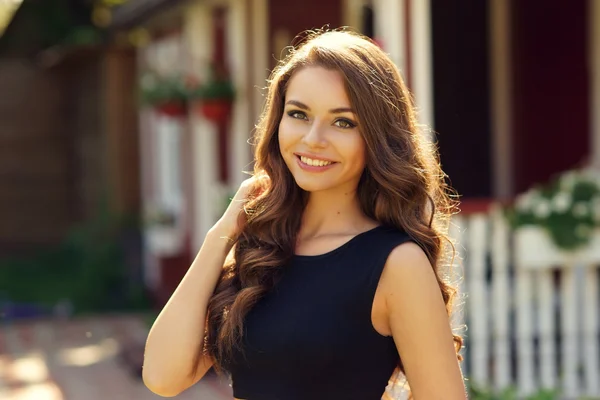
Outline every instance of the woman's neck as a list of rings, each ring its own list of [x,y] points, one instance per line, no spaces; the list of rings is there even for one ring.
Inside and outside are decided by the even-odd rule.
[[[351,191],[321,191],[309,193],[308,202],[303,214],[299,237],[312,237],[333,234],[338,234],[343,232],[358,233],[372,227],[377,224],[363,214],[356,190]]]

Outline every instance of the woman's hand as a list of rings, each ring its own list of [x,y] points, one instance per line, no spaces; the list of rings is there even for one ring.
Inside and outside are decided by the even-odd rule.
[[[265,174],[261,174],[252,177],[243,181],[231,202],[221,218],[213,227],[211,231],[216,231],[220,236],[224,236],[234,241],[239,236],[245,225],[246,221],[245,214],[243,210],[249,199],[260,195],[266,188],[270,182],[270,178]]]

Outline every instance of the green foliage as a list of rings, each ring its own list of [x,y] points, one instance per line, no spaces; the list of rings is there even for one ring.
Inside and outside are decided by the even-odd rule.
[[[555,389],[541,389],[534,393],[525,397],[519,396],[516,388],[512,386],[499,391],[497,391],[474,384],[469,381],[467,385],[469,400],[562,400],[560,391]],[[600,400],[598,397],[588,397],[584,396],[582,397],[578,397],[577,400]]]
[[[170,102],[177,102],[182,103],[192,100],[199,100],[203,101],[216,100],[233,100],[235,96],[235,90],[230,79],[223,69],[212,65],[210,71],[209,78],[200,85],[194,78],[184,76],[181,74],[165,75],[152,71],[146,71],[142,76],[140,80],[140,99],[142,104],[152,106],[164,104]]]
[[[557,390],[545,389],[541,389],[541,390],[527,397],[526,396],[526,400],[557,400],[560,398],[559,391]]]
[[[84,26],[74,27],[67,35],[63,40],[61,44],[68,45],[94,45],[99,44],[103,41],[104,37],[104,33],[96,27],[89,25],[91,26]]]
[[[24,13],[30,16],[34,22],[37,34],[39,35],[43,47],[49,47],[55,45],[91,45],[100,43],[105,39],[106,33],[92,25],[91,18],[92,9],[89,4],[78,4],[75,6],[67,0],[47,0],[49,1],[33,2],[24,1],[20,12]]]
[[[490,389],[486,389],[482,387],[472,384],[468,385],[469,399],[472,400],[517,400],[516,390],[511,387],[505,389],[498,393],[497,393]]]
[[[495,391],[491,389],[482,387],[474,384],[468,384],[469,400],[559,400],[560,396],[558,390],[546,389],[542,389],[524,398],[518,396],[516,387],[509,387],[499,391]]]
[[[515,206],[507,209],[506,214],[512,226],[517,228],[529,225],[542,227],[547,231],[555,244],[560,248],[566,250],[574,250],[587,244],[596,228],[600,227],[600,173],[592,171],[569,171],[555,178],[545,185],[539,185],[518,196]]]
[[[91,312],[121,310],[136,310],[148,308],[142,282],[131,282],[124,257],[124,249],[120,236],[124,229],[135,229],[135,218],[131,220],[117,219],[106,212],[102,212],[93,220],[74,228],[60,245],[55,248],[35,253],[28,257],[0,261],[0,282],[2,282],[2,297],[10,302],[35,304],[47,307],[51,307],[62,301],[67,300],[73,305],[75,312]]]
[[[180,75],[165,76],[151,71],[146,71],[142,76],[140,81],[139,92],[140,100],[143,105],[153,106],[163,104],[170,102],[177,102],[182,103],[186,102],[194,85],[192,79],[187,79]]]
[[[223,68],[221,68],[215,65],[212,65],[208,80],[191,91],[189,95],[190,99],[196,99],[205,101],[216,100],[233,100],[235,97],[235,89],[229,77]]]
[[[156,320],[158,316],[159,315],[155,312],[147,312],[142,315],[143,322],[145,326],[149,329],[150,329]]]
[[[210,81],[205,84],[192,93],[191,97],[196,99],[205,100],[203,101],[212,100],[232,100],[235,95],[234,89],[232,83],[229,81]]]
[[[236,192],[235,190],[228,190],[223,196],[221,200],[220,201],[220,206],[219,208],[215,210],[215,217],[214,215],[215,220],[217,220],[223,216],[232,201],[235,196]]]

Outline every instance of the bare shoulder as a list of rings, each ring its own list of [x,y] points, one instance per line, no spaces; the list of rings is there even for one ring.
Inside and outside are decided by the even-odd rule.
[[[413,241],[407,241],[395,247],[391,252],[388,258],[387,264],[396,265],[406,264],[407,265],[414,265],[414,262],[424,262],[429,265],[428,259],[423,249]]]
[[[447,316],[442,294],[433,268],[423,249],[414,242],[406,242],[393,249],[388,257],[383,270],[380,282],[380,288],[386,313],[392,326],[394,320],[400,320],[411,325],[417,317],[435,314],[447,321]]]
[[[392,250],[387,259],[381,278],[381,285],[387,295],[391,292],[406,293],[418,288],[421,293],[425,288],[430,287],[432,294],[439,293],[439,286],[436,279],[434,271],[425,252],[420,246],[413,242],[405,242]]]
[[[411,242],[400,245],[393,249],[386,262],[380,283],[385,306],[385,313],[390,330],[403,363],[411,390],[415,399],[443,399],[462,400],[466,399],[462,376],[459,365],[450,324],[442,294],[434,270],[425,253],[417,244]]]

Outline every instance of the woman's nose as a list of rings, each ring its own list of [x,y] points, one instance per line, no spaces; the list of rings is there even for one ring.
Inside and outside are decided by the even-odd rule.
[[[316,121],[311,124],[309,129],[303,137],[303,143],[310,147],[315,148],[321,148],[326,146],[327,142],[325,136],[325,131],[321,124]]]

